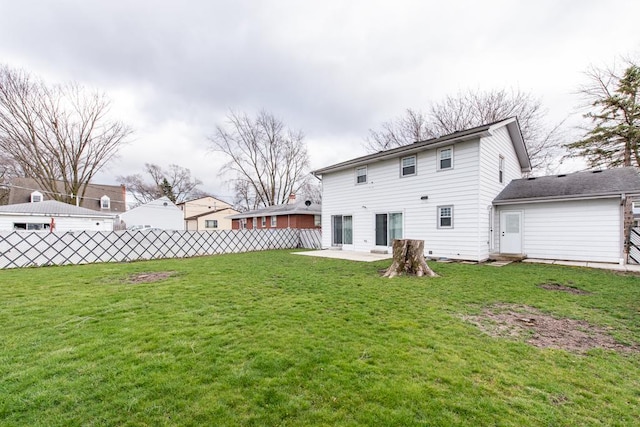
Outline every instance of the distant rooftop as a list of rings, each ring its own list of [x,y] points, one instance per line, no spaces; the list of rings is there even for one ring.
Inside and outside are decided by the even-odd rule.
[[[115,213],[103,212],[80,207],[53,200],[44,200],[46,201],[31,203],[22,203],[0,206],[0,214],[24,214],[48,216],[69,216],[96,217],[114,217]]]

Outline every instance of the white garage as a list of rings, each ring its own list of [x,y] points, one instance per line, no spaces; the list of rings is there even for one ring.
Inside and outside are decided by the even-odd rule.
[[[570,174],[513,180],[494,200],[494,215],[492,236],[494,251],[501,254],[515,254],[539,259],[624,263],[626,259],[625,248],[625,228],[630,226],[632,221],[631,201],[640,195],[640,177],[634,168],[621,168],[601,171],[587,171]]]

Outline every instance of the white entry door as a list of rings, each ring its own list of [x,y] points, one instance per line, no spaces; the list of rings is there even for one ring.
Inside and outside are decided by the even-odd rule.
[[[500,213],[500,253],[509,254],[522,254],[522,212],[518,211],[504,211]]]

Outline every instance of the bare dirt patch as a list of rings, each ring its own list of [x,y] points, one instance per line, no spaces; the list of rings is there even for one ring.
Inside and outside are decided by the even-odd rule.
[[[576,352],[584,352],[591,349],[600,348],[624,352],[640,352],[640,345],[629,346],[618,342],[604,329],[580,320],[557,318],[541,312],[533,307],[516,305],[495,305],[484,310],[483,314],[476,316],[465,316],[464,319],[474,324],[484,332],[492,336],[515,339],[524,339],[527,343],[540,348],[553,348]]]
[[[539,285],[539,287],[548,290],[553,291],[557,291],[580,295],[587,295],[591,294],[590,292],[574,287],[551,282],[549,283],[544,283]]]
[[[130,284],[134,284],[149,283],[160,281],[172,276],[175,275],[175,272],[167,271],[162,272],[153,272],[139,273],[131,275],[127,278],[126,282]]]

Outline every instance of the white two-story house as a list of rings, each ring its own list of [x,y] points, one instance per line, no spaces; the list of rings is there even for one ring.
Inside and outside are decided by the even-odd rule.
[[[497,222],[493,201],[509,183],[532,169],[516,117],[500,121],[458,132],[438,138],[419,142],[350,160],[314,171],[322,181],[322,210],[323,248],[338,248],[359,251],[389,251],[394,239],[401,238],[424,240],[426,257],[484,261],[499,246],[493,229]]]

